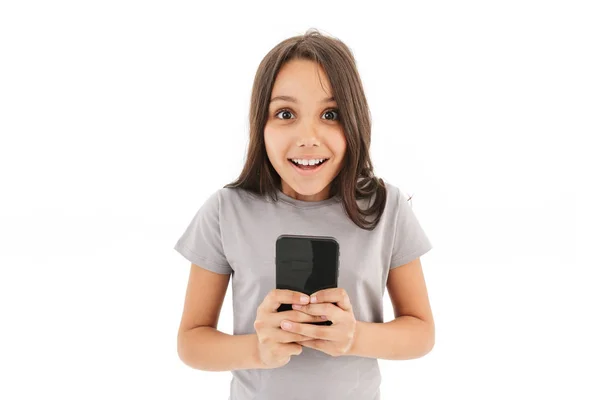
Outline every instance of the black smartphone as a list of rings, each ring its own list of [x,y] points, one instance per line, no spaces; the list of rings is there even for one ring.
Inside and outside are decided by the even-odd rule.
[[[323,289],[337,287],[339,272],[339,244],[335,238],[327,236],[291,235],[285,234],[279,236],[276,241],[276,289],[288,289],[309,295]],[[282,304],[277,311],[283,311],[292,310],[291,304]],[[331,321],[324,321],[311,323],[317,325],[332,325]]]

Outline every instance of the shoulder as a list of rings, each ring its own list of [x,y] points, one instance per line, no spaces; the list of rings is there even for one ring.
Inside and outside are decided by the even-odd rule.
[[[207,197],[206,202],[211,207],[221,210],[235,209],[259,200],[259,196],[241,188],[222,187],[211,192]]]
[[[401,200],[407,199],[407,196],[400,190],[399,186],[382,178],[382,180],[386,189],[386,206],[390,206],[396,209]]]
[[[399,185],[392,183],[382,179],[384,182],[386,190],[386,202],[385,208],[387,215],[392,218],[396,218],[400,215],[405,214],[410,207],[411,209],[410,198],[405,191],[401,189]]]
[[[236,189],[224,188],[221,188],[207,192],[203,196],[203,200],[201,200],[200,211],[207,213],[217,213],[225,205],[235,202],[240,195]]]
[[[398,209],[401,199],[406,197],[399,188],[398,186],[382,177],[376,177],[377,187],[367,198],[357,199],[358,206],[362,209],[370,209],[376,204],[379,209],[386,215],[394,214]],[[360,188],[361,184],[359,181],[358,185]]]

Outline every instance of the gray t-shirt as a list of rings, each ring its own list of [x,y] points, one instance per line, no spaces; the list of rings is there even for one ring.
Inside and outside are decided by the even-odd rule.
[[[338,240],[340,253],[338,285],[348,293],[357,321],[383,323],[383,298],[389,270],[407,263],[428,252],[432,246],[404,194],[396,187],[386,182],[387,194],[386,207],[377,227],[371,231],[361,229],[345,214],[341,200],[338,196],[316,202],[307,202],[291,198],[278,190],[279,201],[275,202],[267,196],[261,197],[241,189],[222,188],[213,193],[199,209],[174,248],[190,262],[213,272],[232,275],[232,296],[234,323],[233,334],[255,334],[254,324],[257,309],[269,291],[275,288],[275,246],[277,237],[283,234],[331,236]],[[300,355],[292,356],[289,363],[279,368],[232,370],[229,400],[278,400],[282,399],[379,400],[381,377],[377,358],[346,356],[333,357],[317,350],[305,347]],[[367,200],[357,202],[361,208],[367,207]]]

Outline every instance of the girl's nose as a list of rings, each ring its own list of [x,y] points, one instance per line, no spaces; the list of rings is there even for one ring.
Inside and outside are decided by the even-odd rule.
[[[319,145],[317,130],[315,126],[311,123],[306,123],[302,128],[297,143],[298,146],[310,146]]]

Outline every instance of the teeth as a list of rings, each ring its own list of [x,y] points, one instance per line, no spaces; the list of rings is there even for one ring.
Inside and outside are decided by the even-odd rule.
[[[293,162],[300,165],[316,165],[322,163],[322,162],[327,159],[313,159],[309,160],[303,159],[305,160],[299,159],[292,159]]]

